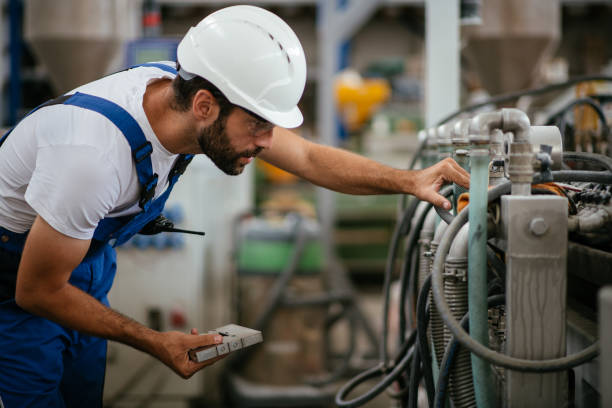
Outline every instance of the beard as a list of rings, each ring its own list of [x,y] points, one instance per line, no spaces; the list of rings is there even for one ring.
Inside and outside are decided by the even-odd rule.
[[[220,170],[229,175],[238,175],[242,173],[246,165],[239,162],[240,158],[254,157],[264,149],[261,146],[255,149],[238,152],[231,145],[226,130],[225,125],[227,116],[223,117],[219,116],[209,127],[203,129],[198,138],[198,142],[203,153],[207,155]]]

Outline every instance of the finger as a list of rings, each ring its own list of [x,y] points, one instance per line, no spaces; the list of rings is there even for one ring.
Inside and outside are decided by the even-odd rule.
[[[196,328],[192,328],[190,332],[193,335],[198,335],[199,333],[197,329]]]
[[[197,347],[207,346],[210,345],[219,344],[223,342],[223,336],[219,334],[204,334],[200,335],[196,338],[194,338],[194,343],[196,343],[200,346]]]
[[[213,364],[229,355],[229,353],[222,355],[207,360],[200,363],[194,362],[195,361],[190,361],[193,367],[192,369],[193,371],[191,375],[196,372],[204,368]]]
[[[434,191],[431,191],[431,193],[429,193],[424,197],[426,201],[431,202],[434,206],[442,208],[446,210],[450,210],[452,206],[451,205],[450,201],[449,201],[443,196],[439,194]]]
[[[453,182],[466,188],[469,188],[469,180],[470,176],[468,172],[460,166],[457,162],[450,158],[445,159],[446,168],[445,175],[448,180]]]

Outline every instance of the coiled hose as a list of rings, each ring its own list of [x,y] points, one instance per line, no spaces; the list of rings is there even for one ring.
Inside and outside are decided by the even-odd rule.
[[[533,361],[524,359],[515,358],[496,352],[482,345],[470,337],[454,318],[443,293],[443,274],[444,262],[452,241],[459,230],[467,220],[469,211],[461,211],[449,226],[440,244],[434,260],[432,278],[432,285],[436,307],[445,323],[458,341],[471,352],[495,365],[519,371],[530,372],[549,372],[563,370],[577,366],[591,360],[599,354],[597,341],[582,351],[572,355],[555,359]],[[488,192],[488,202],[494,201],[502,195],[510,192],[511,182],[506,182],[495,187]],[[564,177],[557,177],[557,172],[553,172],[553,179],[557,182],[561,178],[565,181],[572,181],[571,172],[562,172]],[[607,176],[612,184],[612,174],[608,173]]]

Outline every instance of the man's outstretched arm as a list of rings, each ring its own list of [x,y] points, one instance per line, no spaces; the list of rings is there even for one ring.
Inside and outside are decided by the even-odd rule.
[[[443,184],[454,182],[465,187],[469,186],[469,175],[453,159],[446,159],[426,169],[409,171],[396,169],[359,155],[340,149],[314,143],[306,140],[286,129],[275,128],[270,148],[260,154],[261,158],[276,166],[310,181],[315,184],[343,193],[352,194],[382,194],[397,193],[410,194],[441,207],[450,208],[450,203],[437,193]]]
[[[187,352],[191,349],[221,342],[221,336],[208,335],[198,336],[176,332],[158,332],[148,328],[102,304],[96,299],[67,282],[72,272],[82,260],[88,250],[90,241],[71,238],[56,231],[39,216],[35,221],[28,235],[18,272],[15,300],[19,306],[31,313],[38,315],[75,330],[99,337],[121,342],[153,355],[186,379],[205,366],[215,361],[196,363],[189,360]]]

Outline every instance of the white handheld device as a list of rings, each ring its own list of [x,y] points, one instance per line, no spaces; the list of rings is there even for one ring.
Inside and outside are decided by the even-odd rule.
[[[210,331],[206,334],[219,334],[223,336],[223,343],[190,350],[188,354],[191,360],[197,362],[203,362],[216,357],[227,354],[233,351],[248,347],[263,341],[263,337],[260,331],[233,324],[229,324]]]

